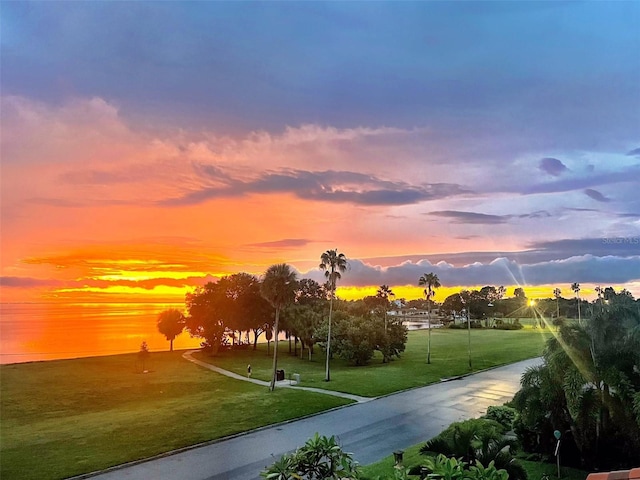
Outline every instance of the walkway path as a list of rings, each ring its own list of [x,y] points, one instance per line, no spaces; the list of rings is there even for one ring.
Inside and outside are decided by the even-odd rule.
[[[294,450],[317,432],[322,435],[336,435],[346,451],[351,452],[361,464],[371,463],[391,454],[394,450],[403,449],[426,440],[436,435],[453,422],[482,415],[490,405],[499,405],[512,398],[519,387],[520,377],[526,368],[540,363],[540,359],[532,359],[459,379],[415,389],[334,410],[307,418],[253,431],[207,445],[98,475],[97,480],[253,480],[260,478],[258,473],[284,453]]]
[[[183,358],[198,365],[221,374],[235,379],[249,382],[263,386],[269,386],[270,382],[250,378],[215,366],[209,363],[203,362],[192,357],[192,354],[198,350],[192,350],[184,353]],[[283,388],[281,387],[297,389],[319,393],[345,398],[353,400],[361,403],[373,400],[373,398],[367,397],[363,397],[351,394],[329,390],[309,387],[305,387],[293,385],[289,380],[284,380],[276,382],[276,388]]]

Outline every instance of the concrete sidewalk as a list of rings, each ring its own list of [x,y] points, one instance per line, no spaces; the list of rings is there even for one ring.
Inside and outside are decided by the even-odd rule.
[[[193,358],[192,354],[198,350],[191,350],[183,353],[183,358],[198,365],[226,376],[239,380],[245,381],[267,387],[271,386],[269,382],[251,378],[220,368],[208,363]],[[276,382],[276,388],[289,388],[302,390],[329,395],[340,397],[353,400],[359,403],[361,403],[373,400],[373,398],[363,397],[342,392],[309,387],[305,387],[291,384],[291,381],[287,380],[284,380]]]

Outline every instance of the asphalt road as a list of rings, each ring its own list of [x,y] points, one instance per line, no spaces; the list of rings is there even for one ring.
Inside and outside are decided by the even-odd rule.
[[[91,478],[106,480],[258,480],[260,471],[284,453],[294,450],[317,432],[324,436],[337,435],[344,450],[354,454],[354,458],[361,464],[371,463],[391,454],[394,450],[406,448],[435,436],[453,422],[482,415],[490,405],[499,405],[511,399],[519,387],[519,379],[526,368],[539,363],[540,359],[533,359],[469,376],[380,398],[364,403],[356,404],[304,419],[251,432],[211,444],[97,475]]]

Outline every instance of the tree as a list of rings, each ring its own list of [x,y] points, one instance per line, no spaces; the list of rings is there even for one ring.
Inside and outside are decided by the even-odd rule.
[[[173,352],[173,341],[183,330],[185,326],[185,319],[183,313],[176,309],[169,309],[160,313],[157,320],[157,327],[160,333],[165,336],[168,341],[170,341],[170,351]]]
[[[186,294],[186,304],[189,314],[186,320],[186,328],[192,336],[204,339],[203,346],[215,356],[220,348],[228,342],[227,333],[232,333],[227,330],[226,318],[228,314],[227,310],[229,305],[223,284],[209,282],[202,287],[198,287],[193,293]]]
[[[333,301],[335,294],[337,280],[341,279],[341,274],[346,271],[348,264],[346,257],[343,253],[338,253],[337,249],[332,250],[328,250],[321,255],[321,261],[319,268],[325,271],[325,276],[328,280],[329,293],[330,297],[330,304],[327,339],[326,374],[325,381],[330,381],[330,367],[329,369],[330,359],[331,331],[331,325],[333,306]]]
[[[464,308],[463,299],[459,293],[454,293],[446,298],[441,307],[441,312],[445,314],[450,315],[455,318],[455,316],[461,312]]]
[[[437,275],[431,272],[427,274],[422,275],[419,279],[419,286],[427,286],[424,291],[426,299],[428,303],[428,342],[427,363],[430,364],[431,362],[431,310],[432,298],[435,289],[441,286],[439,279]]]
[[[386,333],[387,327],[387,315],[389,303],[389,297],[395,297],[394,293],[388,285],[382,284],[378,289],[376,293],[376,297],[380,299],[384,302],[384,328]]]
[[[580,324],[581,320],[580,303],[580,298],[579,294],[580,290],[580,284],[576,282],[571,285],[571,290],[575,293],[576,297],[578,316],[578,321]]]
[[[268,268],[265,274],[260,288],[262,296],[274,307],[275,311],[274,334],[275,339],[274,346],[273,368],[272,377],[269,390],[273,391],[275,387],[278,353],[279,314],[282,308],[294,300],[297,287],[296,274],[288,264],[275,264]]]
[[[552,434],[555,429],[563,432],[563,444],[578,451],[573,457],[566,452],[561,454],[568,464],[605,468],[630,467],[640,456],[640,358],[640,317],[634,307],[615,305],[602,310],[581,323],[570,323],[561,327],[558,335],[549,339],[543,355],[544,365],[527,370],[522,378],[521,389],[514,398],[513,405],[519,412],[520,420],[516,422],[516,430],[529,446],[547,453],[553,452]]]
[[[561,297],[561,289],[559,288],[555,288],[553,292],[554,296],[556,300],[556,318],[559,318],[559,300]]]

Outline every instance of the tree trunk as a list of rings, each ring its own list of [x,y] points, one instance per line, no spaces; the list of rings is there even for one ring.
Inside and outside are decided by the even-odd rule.
[[[172,339],[174,338],[170,339],[170,352],[173,352],[173,343],[174,339]]]
[[[431,351],[430,353],[431,347],[431,304],[428,299],[428,307],[428,343],[427,360],[427,364],[431,364]]]
[[[277,366],[278,342],[278,334],[279,312],[279,308],[276,308],[275,318],[274,333],[275,340],[274,347],[273,366],[272,377],[270,386],[269,390],[272,391],[275,389]]]
[[[331,331],[332,309],[333,297],[334,293],[332,289],[331,293],[330,304],[329,320],[328,329],[328,336],[326,352],[326,374],[325,381],[330,382],[330,369],[329,365],[330,357],[330,353]]]

